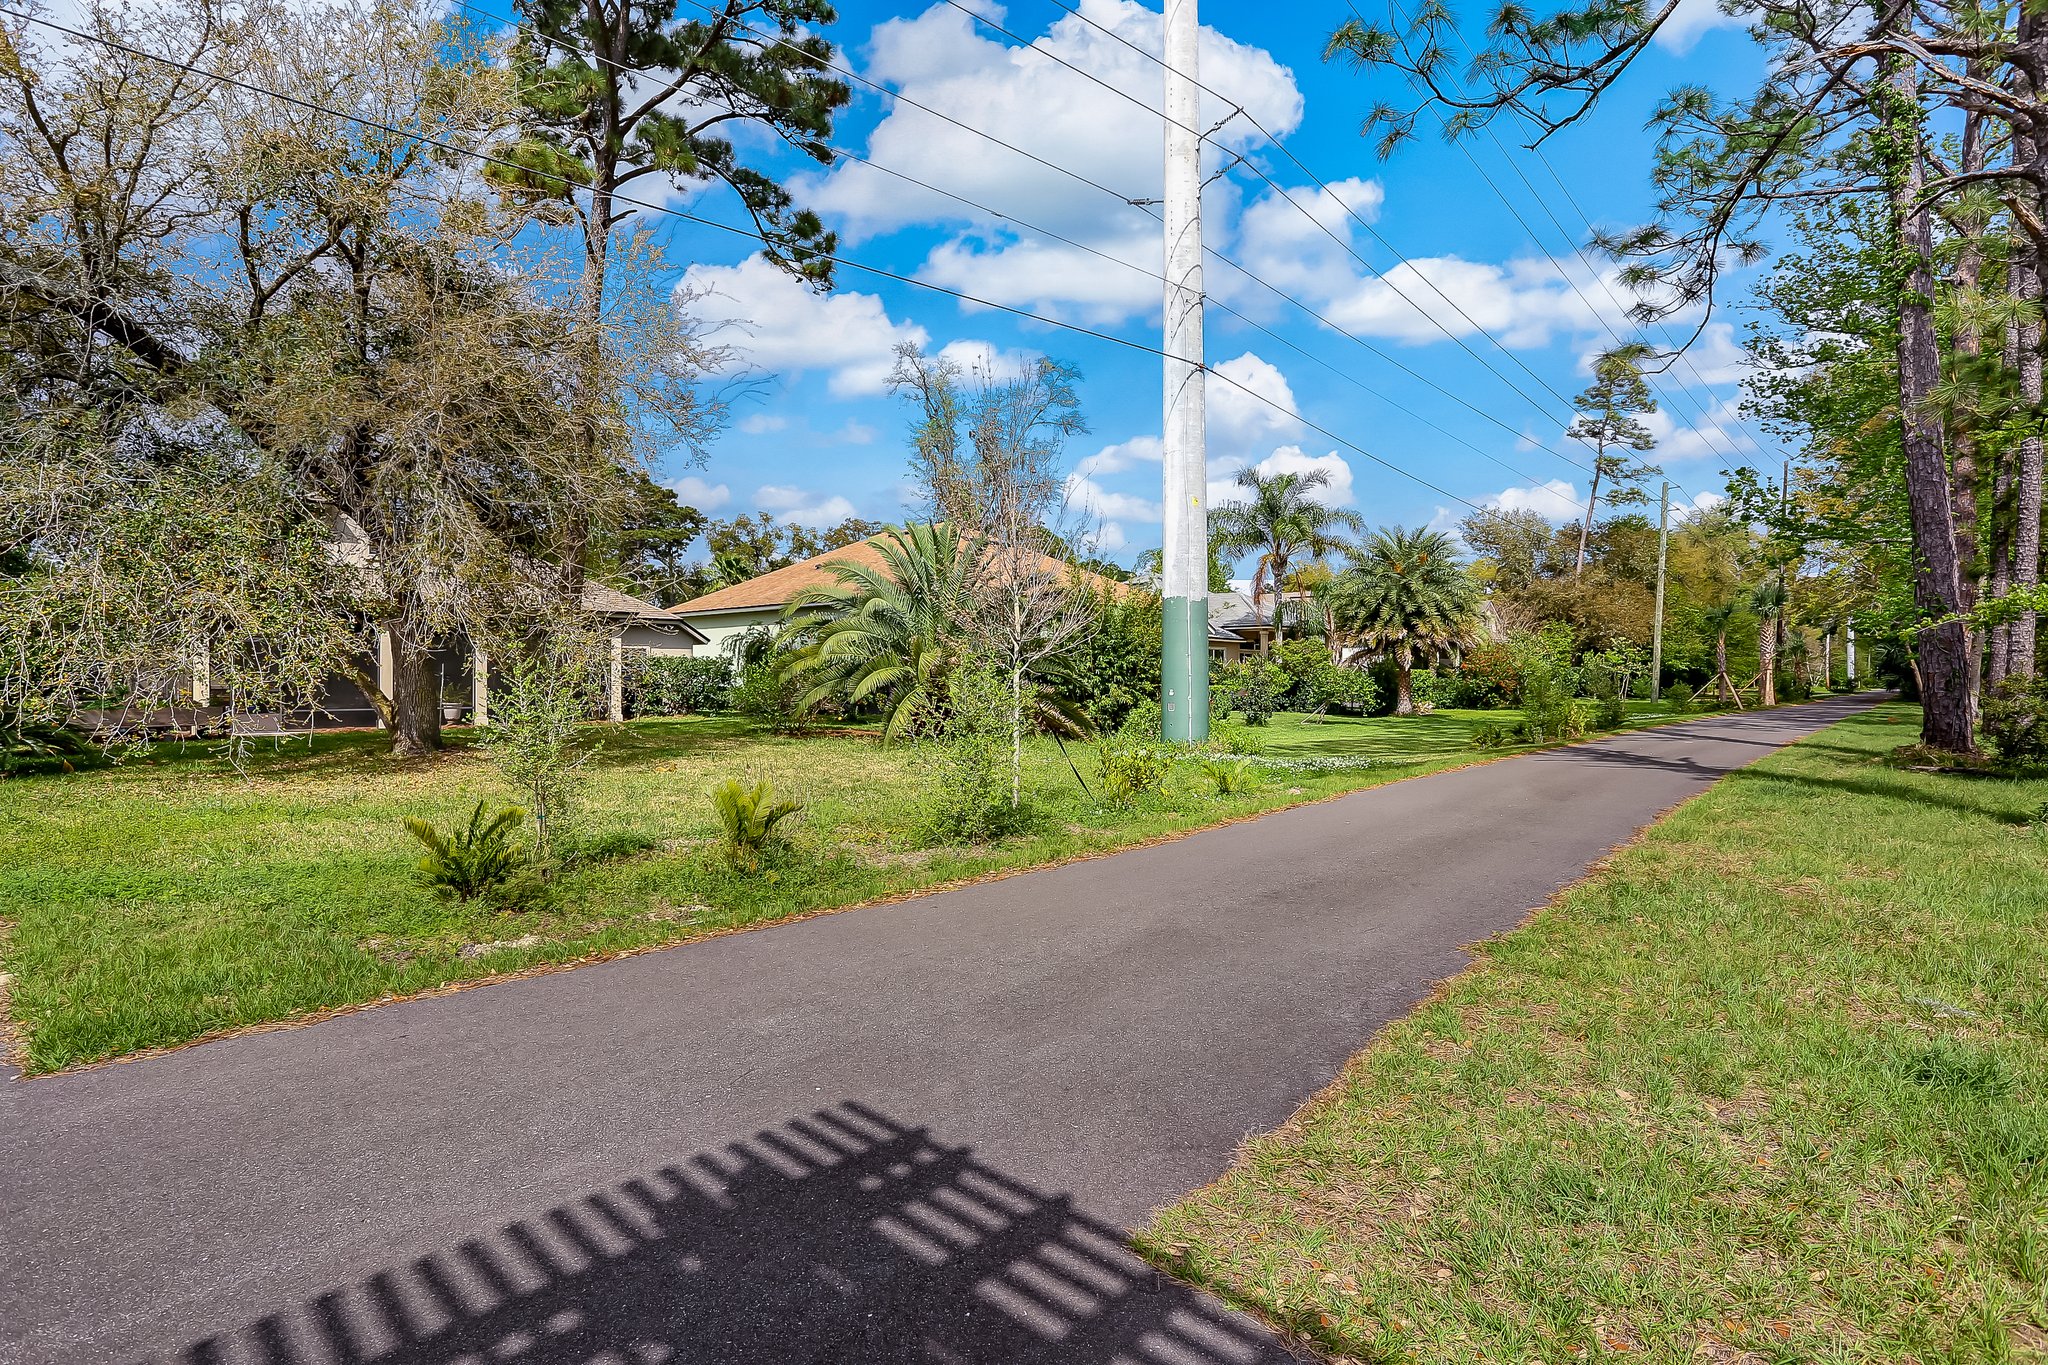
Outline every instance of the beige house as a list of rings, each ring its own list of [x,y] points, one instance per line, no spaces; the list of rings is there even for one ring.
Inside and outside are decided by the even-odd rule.
[[[864,564],[881,570],[886,562],[872,541],[861,541],[714,591],[671,608],[668,614],[700,635],[706,641],[700,653],[722,654],[732,640],[757,626],[777,624],[785,608],[807,589],[828,589],[843,586],[832,570],[834,565]]]

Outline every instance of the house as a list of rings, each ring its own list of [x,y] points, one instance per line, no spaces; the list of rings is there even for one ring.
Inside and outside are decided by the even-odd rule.
[[[785,609],[807,590],[843,588],[834,566],[865,565],[886,572],[886,561],[878,546],[879,536],[831,550],[820,555],[714,591],[671,608],[671,614],[699,632],[708,642],[702,653],[724,653],[734,640],[756,626],[771,626],[779,622]],[[1131,587],[1086,571],[1077,571],[1081,580],[1091,589],[1121,594]],[[1043,565],[1067,567],[1048,557],[1042,560]]]
[[[1212,664],[1230,665],[1265,652],[1273,632],[1271,623],[1246,594],[1235,590],[1209,594],[1209,650]]]

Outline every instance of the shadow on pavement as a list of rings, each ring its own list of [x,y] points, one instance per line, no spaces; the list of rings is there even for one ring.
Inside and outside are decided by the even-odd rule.
[[[524,1365],[800,1362],[1123,1362],[1165,1365],[1260,1365],[1300,1359],[1263,1328],[1143,1264],[1113,1229],[976,1161],[968,1148],[946,1146],[856,1103],[847,1103],[521,1222],[259,1321],[235,1335],[206,1338],[171,1358],[188,1365],[415,1365],[515,1361]]]

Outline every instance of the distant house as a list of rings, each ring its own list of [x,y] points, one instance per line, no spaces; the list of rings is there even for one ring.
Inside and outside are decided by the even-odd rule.
[[[778,623],[785,609],[805,590],[842,588],[843,584],[834,566],[866,565],[886,572],[886,561],[877,545],[878,537],[841,547],[817,556],[714,591],[671,608],[671,615],[692,627],[709,642],[699,653],[722,653],[733,640],[754,627]],[[1078,569],[1079,578],[1092,589],[1120,594],[1130,590],[1130,586]],[[1053,566],[1059,562],[1048,558],[1043,563]]]

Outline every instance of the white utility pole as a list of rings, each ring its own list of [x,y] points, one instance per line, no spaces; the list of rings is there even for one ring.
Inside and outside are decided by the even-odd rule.
[[[1655,701],[1661,700],[1661,675],[1668,552],[1668,538],[1671,483],[1663,482],[1660,498],[1660,512],[1658,542],[1658,560],[1654,604],[1650,700]]]
[[[1165,233],[1163,490],[1164,526],[1162,589],[1164,610],[1161,706],[1163,735],[1168,741],[1201,742],[1209,735],[1208,548],[1203,316],[1203,244],[1201,223],[1200,108],[1197,63],[1199,25],[1196,0],[1164,0],[1165,129],[1164,222]]]
[[[1848,689],[1852,691],[1856,690],[1857,675],[1856,636],[1852,621],[1845,626],[1845,673]]]

